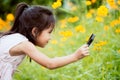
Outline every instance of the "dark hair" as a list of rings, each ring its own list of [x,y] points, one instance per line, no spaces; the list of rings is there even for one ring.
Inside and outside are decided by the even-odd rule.
[[[13,25],[11,29],[7,32],[3,33],[2,36],[15,33],[19,33],[27,37],[29,40],[30,41],[35,44],[36,40],[36,37],[38,34],[39,34],[45,29],[49,28],[51,25],[54,29],[55,21],[55,19],[51,10],[43,6],[33,5],[34,6],[30,6],[26,3],[22,2],[18,4],[16,8],[15,16],[15,20]],[[36,36],[35,36],[32,35],[32,30],[35,26],[37,29],[37,31]]]

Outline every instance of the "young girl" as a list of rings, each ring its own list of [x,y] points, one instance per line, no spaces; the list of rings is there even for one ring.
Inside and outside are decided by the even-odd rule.
[[[52,11],[44,7],[40,6],[29,6],[28,4],[24,3],[19,3],[17,6],[16,11],[15,20],[13,25],[11,29],[7,32],[1,33],[0,38],[0,80],[12,80],[12,76],[18,65],[19,65],[26,55],[28,55],[28,56],[39,64],[49,69],[53,69],[64,66],[70,63],[72,63],[89,55],[89,50],[88,45],[85,44],[75,51],[73,54],[66,56],[54,58],[50,58],[37,50],[35,46],[38,46],[43,48],[48,43],[51,38],[50,36],[52,31],[53,31],[55,24],[55,20]]]

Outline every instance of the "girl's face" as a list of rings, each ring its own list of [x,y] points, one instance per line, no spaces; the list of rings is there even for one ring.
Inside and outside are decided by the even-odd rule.
[[[41,47],[45,47],[45,46],[49,41],[51,38],[51,33],[53,29],[54,28],[50,27],[48,28],[43,30],[40,35],[37,36],[37,39],[36,44]]]

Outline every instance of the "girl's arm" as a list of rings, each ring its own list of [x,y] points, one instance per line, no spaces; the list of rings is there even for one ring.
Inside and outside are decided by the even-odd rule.
[[[88,52],[88,46],[86,45],[84,45],[81,47],[74,53],[70,55],[61,57],[54,58],[50,58],[45,55],[36,49],[36,47],[30,42],[26,41],[22,43],[21,42],[21,47],[20,48],[22,52],[29,56],[35,61],[41,65],[49,69],[53,69],[64,66],[68,64],[76,61],[88,55],[89,55]]]

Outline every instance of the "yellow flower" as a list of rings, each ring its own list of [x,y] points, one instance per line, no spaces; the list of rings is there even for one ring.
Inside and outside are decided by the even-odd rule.
[[[68,22],[69,22],[73,23],[78,21],[79,19],[79,17],[75,16],[76,17],[72,17],[68,18]]]
[[[2,26],[0,24],[0,30],[2,30]]]
[[[99,42],[94,44],[93,50],[95,50],[99,51],[103,48],[101,47],[107,44],[107,41],[99,41]]]
[[[57,0],[59,1],[57,1],[52,4],[52,8],[55,9],[61,6],[62,5],[61,1]]]
[[[82,25],[78,25],[80,26],[75,27],[76,32],[86,33],[85,32],[86,30],[85,29]]]
[[[103,22],[103,18],[98,16],[96,17],[96,21],[101,22]]]
[[[5,23],[0,17],[0,30],[2,30],[3,26],[4,28]]]
[[[6,17],[8,21],[13,21],[14,19],[14,18],[13,14],[10,13],[6,15],[8,16]]]
[[[95,0],[91,0],[92,3],[95,3],[97,1]]]
[[[67,26],[62,24],[60,27],[61,28],[65,28]]]
[[[64,35],[64,31],[60,31],[59,33],[60,35]]]
[[[86,14],[86,18],[92,18],[92,14],[90,12]]]
[[[110,27],[106,25],[105,27],[104,25],[104,29],[106,32],[109,28]]]
[[[110,26],[114,27],[116,25],[115,21],[112,21],[110,24]]]
[[[6,29],[6,28],[10,27],[9,23],[6,22],[0,18],[0,30]],[[8,29],[7,28],[7,30],[8,30]]]
[[[114,20],[109,24],[113,27],[117,25],[120,24],[120,19],[115,19],[117,20]]]
[[[90,13],[92,14],[96,12],[95,11],[94,9],[90,9],[89,12]]]
[[[107,44],[107,41],[99,41],[99,42],[94,45],[100,46],[103,46]]]
[[[61,25],[62,24],[64,24],[68,21],[65,19],[64,19],[60,20]]]
[[[100,6],[97,10],[97,15],[101,17],[103,17],[107,16],[108,12],[108,8],[105,6]]]
[[[57,40],[51,40],[52,45],[53,44],[57,44]]]
[[[91,1],[86,1],[86,5],[88,6],[92,4]]]
[[[116,4],[111,7],[114,9],[118,9],[118,6]]]
[[[120,33],[120,29],[116,29],[115,31],[116,33]]]
[[[103,46],[107,44],[107,41],[100,41],[99,44],[101,46]]]
[[[118,5],[120,5],[120,0],[117,1]]]
[[[95,46],[94,45],[93,50],[101,51],[102,48],[100,47]]]
[[[63,0],[56,0],[61,2]]]
[[[89,39],[89,37],[86,37],[85,41],[88,41]]]
[[[120,53],[120,49],[119,48],[118,53]]]
[[[107,0],[107,1],[110,6],[115,4],[114,0]]]
[[[62,40],[60,41],[64,42],[68,39],[65,37],[64,37],[60,39]]]
[[[58,33],[64,37],[71,37],[73,35],[72,31],[68,30],[69,31],[61,31]]]
[[[72,32],[70,31],[65,31],[64,36],[64,37],[68,37],[72,36]]]
[[[6,24],[6,22],[2,19],[0,17],[0,25],[5,26]]]
[[[98,43],[95,43],[94,46],[99,47],[100,47],[99,41]]]
[[[111,8],[116,9],[118,9],[118,7],[115,2],[115,0],[107,0],[107,1]],[[119,3],[118,1],[117,3]]]
[[[118,24],[120,24],[120,16],[118,19]]]

